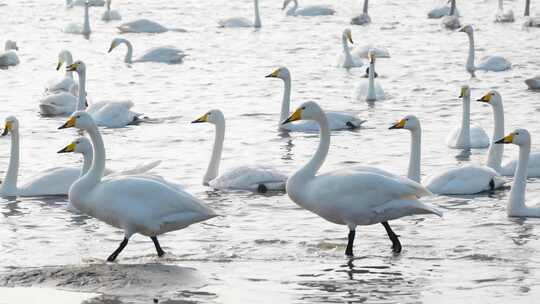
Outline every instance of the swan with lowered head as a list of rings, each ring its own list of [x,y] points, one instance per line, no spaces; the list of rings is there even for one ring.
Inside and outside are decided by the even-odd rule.
[[[371,23],[371,19],[368,13],[368,0],[364,0],[363,9],[362,14],[351,19],[350,23],[353,25],[365,25]]]
[[[418,183],[421,183],[421,138],[422,134],[421,125],[419,119],[414,115],[407,115],[402,119],[398,122],[392,125],[389,129],[405,129],[410,131],[411,135],[411,145],[410,152],[409,165],[407,174],[407,178],[408,178]]]
[[[219,20],[218,23],[219,27],[229,28],[250,27],[259,28],[263,25],[261,25],[261,20],[259,10],[259,2],[258,0],[254,0],[254,21],[252,22],[249,20],[245,18],[241,17],[236,17],[224,19]]]
[[[18,65],[20,61],[18,56],[16,52],[14,51],[18,50],[18,46],[17,46],[16,42],[15,42],[11,40],[7,40],[5,43],[4,53],[0,53],[0,67],[3,67],[14,66]]]
[[[191,123],[210,123],[215,125],[215,139],[210,162],[203,179],[203,185],[209,186],[216,189],[227,190],[244,190],[265,193],[268,191],[285,191],[286,175],[271,167],[265,166],[241,166],[231,169],[220,175],[219,170],[224,139],[225,129],[225,119],[223,113],[219,110],[212,110],[195,120]]]
[[[531,17],[530,14],[530,0],[526,0],[525,3],[526,6],[525,7],[524,15],[526,18],[525,17],[525,22],[523,23],[523,27],[540,27],[540,16],[535,16]]]
[[[168,28],[154,21],[147,19],[138,19],[133,21],[127,22],[117,27],[120,33],[163,33],[168,31],[179,32],[186,32],[186,29],[176,28]]]
[[[65,71],[65,76],[59,79],[54,79],[48,82],[45,89],[45,94],[54,93],[68,92],[75,96],[78,94],[78,84],[73,78],[73,72]],[[58,58],[58,62],[56,70],[60,70],[60,68],[65,64],[66,66],[73,63],[73,58],[71,52],[64,50],[59,53]]]
[[[356,100],[363,100],[369,102],[373,102],[382,100],[386,97],[383,89],[379,82],[375,82],[375,60],[376,56],[375,53],[370,51],[369,54],[369,62],[368,79],[362,82],[355,90]]]
[[[182,63],[183,59],[186,55],[183,51],[177,48],[170,46],[165,46],[152,48],[148,50],[140,57],[133,61],[133,47],[131,43],[126,39],[122,38],[115,38],[111,43],[110,47],[108,52],[110,52],[121,44],[126,44],[127,50],[124,60],[125,63],[144,62],[157,62],[162,63],[175,64]]]
[[[443,4],[441,3],[427,13],[428,18],[435,19],[441,18],[445,16],[450,16],[451,6],[451,4],[449,7],[448,3],[452,0],[448,1],[444,1],[445,3]],[[459,13],[456,8],[455,14],[459,16]]]
[[[456,0],[450,0],[451,2],[451,9],[449,15],[443,17],[441,21],[442,26],[445,28],[453,30],[461,27],[461,24],[459,19],[459,15],[457,14],[456,7]]]
[[[531,141],[530,135],[528,131],[524,129],[517,129],[503,138],[495,142],[497,144],[508,144],[512,143],[519,146],[519,150],[518,165],[516,169],[507,207],[507,214],[511,217],[540,217],[540,206],[530,207],[526,206],[525,202],[525,198],[527,171],[530,151]]]
[[[81,34],[87,38],[90,36],[91,32],[89,17],[89,6],[90,6],[88,2],[86,2],[84,6],[84,20],[82,25],[78,23],[71,23],[67,25],[63,28],[64,33],[77,34]]]
[[[338,59],[338,67],[343,67],[348,69],[350,68],[363,66],[363,63],[361,59],[351,54],[351,49],[348,44],[349,41],[352,45],[353,42],[351,30],[347,28],[343,31],[342,36],[342,44],[343,52]]]
[[[101,19],[104,21],[122,20],[120,13],[116,10],[111,10],[111,6],[112,0],[106,0],[106,10],[107,11],[103,12]]]
[[[319,5],[309,6],[298,9],[298,0],[284,0],[282,9],[285,10],[292,1],[293,6],[286,11],[286,16],[322,16],[331,15],[335,14],[335,10],[330,7],[326,6]]]
[[[109,179],[102,179],[105,167],[105,150],[102,138],[97,126],[89,114],[81,111],[76,111],[60,129],[75,127],[88,133],[93,145],[94,157],[91,168],[71,186],[69,193],[69,200],[73,207],[86,214],[117,228],[124,230],[124,238],[119,247],[107,258],[110,262],[114,261],[127,244],[129,239],[133,234],[138,233],[150,237],[154,243],[158,256],[162,256],[164,252],[160,247],[157,236],[167,232],[183,229],[192,224],[210,219],[216,215],[203,201],[180,189],[174,189],[157,181],[138,177],[122,176]]]
[[[300,120],[312,120],[320,125],[320,141],[316,152],[309,162],[288,178],[286,189],[291,200],[300,206],[335,224],[347,225],[349,229],[348,242],[345,254],[349,256],[353,256],[353,244],[355,237],[355,230],[358,225],[369,225],[380,223],[384,226],[391,241],[394,252],[399,253],[402,247],[397,235],[391,229],[388,221],[410,215],[423,214],[434,214],[442,216],[438,210],[419,201],[418,197],[429,195],[429,191],[419,184],[407,179],[396,179],[372,172],[345,168],[336,170],[321,174],[317,174],[324,162],[330,146],[330,130],[324,111],[315,102],[304,102],[284,123]]]
[[[508,60],[503,57],[499,56],[485,56],[478,65],[475,65],[475,54],[474,35],[474,31],[472,25],[467,25],[458,30],[467,34],[469,41],[469,47],[468,56],[466,64],[466,70],[470,73],[472,77],[475,77],[475,70],[493,71],[497,72],[507,70],[511,68],[511,64]]]
[[[446,140],[447,145],[451,148],[458,149],[470,149],[485,148],[490,145],[490,140],[483,128],[479,126],[473,125],[471,127],[470,118],[470,89],[468,85],[463,85],[461,89],[460,98],[462,98],[462,118],[461,127],[457,127],[451,131]]]
[[[284,81],[284,92],[281,107],[279,126],[279,130],[310,132],[317,132],[319,129],[319,125],[312,121],[306,121],[295,123],[281,124],[290,114],[291,92],[292,81],[291,78],[291,74],[288,68],[284,67],[280,67],[264,77],[269,78],[278,78]],[[342,112],[327,112],[328,123],[331,130],[352,129],[359,128],[365,121],[353,115]]]
[[[498,8],[497,12],[495,16],[495,22],[505,23],[510,22],[514,22],[514,14],[512,10],[507,10],[505,11],[503,7],[503,1],[505,0],[498,0]]]

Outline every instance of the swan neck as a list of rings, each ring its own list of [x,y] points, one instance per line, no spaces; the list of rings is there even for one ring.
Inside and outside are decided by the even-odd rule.
[[[368,0],[364,0],[363,11],[364,14],[368,14]]]
[[[254,6],[255,14],[254,27],[259,28],[261,27],[261,22],[259,10],[259,2],[258,0],[254,0]]]
[[[290,110],[291,94],[291,77],[289,76],[283,80],[284,82],[284,92],[281,107],[279,126],[281,127],[281,123],[287,119],[289,115]]]
[[[83,164],[81,169],[81,173],[80,175],[81,177],[85,175],[89,170],[92,164],[93,160],[93,151],[92,149],[84,153],[83,154]]]
[[[223,120],[217,122],[215,126],[215,137],[210,162],[206,172],[203,178],[203,184],[206,185],[212,180],[216,178],[219,174],[219,169],[223,147],[225,130],[225,121]]]
[[[512,186],[509,198],[508,213],[510,214],[514,214],[518,211],[522,210],[526,208],[525,201],[525,197],[526,183],[528,163],[530,151],[530,143],[520,146],[519,151],[518,165],[517,166],[514,178],[514,182]]]
[[[18,129],[14,129],[11,133],[11,139],[10,158],[7,172],[6,173],[4,181],[2,183],[2,195],[9,196],[17,196],[17,184],[19,165],[19,134]]]
[[[470,73],[472,77],[474,77],[475,67],[475,54],[474,37],[473,33],[467,33],[469,40],[469,49],[467,61],[466,66],[467,71]]]
[[[368,79],[368,86],[367,101],[374,101],[376,100],[375,83],[375,77],[374,75],[375,71],[375,67],[374,62],[370,62],[369,72]]]
[[[86,108],[86,70],[82,70],[78,72],[79,78],[79,93],[77,107],[76,111],[84,111]]]
[[[89,34],[91,31],[90,27],[89,14],[89,6],[87,5],[85,5],[84,17],[83,32],[85,34]]]
[[[487,166],[490,167],[499,173],[501,170],[501,165],[504,149],[504,144],[491,144],[489,149],[488,156]],[[504,137],[505,133],[504,128],[504,112],[503,107],[501,102],[500,105],[494,105],[493,108],[494,124],[494,128],[492,138],[493,141]]]
[[[310,161],[294,175],[301,175],[304,177],[314,177],[317,172],[321,167],[324,162],[329,150],[330,142],[330,132],[329,128],[328,121],[325,114],[323,114],[315,121],[319,124],[320,134],[320,141],[316,152]]]
[[[84,184],[87,189],[91,189],[100,182],[105,170],[105,162],[106,156],[103,139],[97,127],[94,123],[91,127],[86,130],[92,142],[93,150],[93,156],[92,163],[90,168],[84,176],[80,178],[81,183]]]
[[[456,6],[456,2],[455,0],[451,0],[450,14],[448,15],[453,16],[455,14]]]
[[[526,17],[530,16],[530,0],[526,0],[525,10],[524,12],[524,16],[526,16]]]
[[[73,58],[71,54],[72,53],[65,52],[67,53],[63,53],[63,57],[65,64],[65,66],[68,66],[72,64],[73,62]],[[69,78],[73,79],[73,71],[68,71],[66,68],[65,76]]]
[[[130,41],[123,39],[122,42],[126,45],[127,49],[127,50],[124,61],[126,63],[132,63],[133,53],[133,47]]]
[[[503,0],[498,0],[498,6],[499,10],[501,10],[502,12],[503,8]]]
[[[422,132],[420,127],[417,129],[411,130],[411,146],[410,153],[409,166],[407,176],[410,179],[419,183],[421,183],[421,176],[420,178],[421,172],[421,134]]]
[[[463,98],[463,104],[462,102],[463,107],[462,112],[462,121],[461,128],[457,144],[457,147],[465,147],[469,148],[471,144],[470,141],[470,95],[465,95]]]

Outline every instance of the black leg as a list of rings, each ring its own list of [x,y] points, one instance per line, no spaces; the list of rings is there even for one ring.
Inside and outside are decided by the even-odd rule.
[[[496,190],[495,189],[495,182],[493,178],[489,183],[490,189],[492,191]]]
[[[355,237],[355,230],[350,230],[348,236],[348,244],[345,253],[348,256],[353,256],[353,245]]]
[[[124,238],[122,242],[120,244],[118,248],[109,256],[107,260],[108,262],[112,262],[116,259],[119,254],[126,246],[128,242],[128,239],[126,238]]]
[[[385,228],[388,235],[388,236],[392,242],[392,248],[394,253],[400,253],[402,249],[402,247],[397,235],[395,234],[388,223],[389,222],[382,222],[382,224]]]
[[[162,249],[156,236],[151,237],[151,238],[155,246],[157,253],[159,257],[163,256],[165,253]]]

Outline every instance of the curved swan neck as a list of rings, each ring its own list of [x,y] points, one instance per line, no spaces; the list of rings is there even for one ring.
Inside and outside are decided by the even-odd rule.
[[[85,175],[89,170],[92,164],[93,160],[93,150],[90,150],[83,153],[83,165],[81,169],[81,173],[80,175],[81,177]]]
[[[78,70],[79,82],[79,93],[77,106],[76,110],[79,111],[84,111],[86,108],[86,70],[84,69],[79,71]]]
[[[206,172],[203,178],[203,184],[206,185],[212,180],[216,178],[219,174],[219,169],[221,158],[223,146],[225,130],[225,120],[218,120],[215,125],[215,137],[210,162]]]
[[[296,11],[298,7],[298,1],[296,0],[292,0],[293,4],[293,7],[292,8],[288,10],[288,14],[291,15],[295,15],[296,13]]]
[[[471,33],[467,33],[469,40],[469,49],[468,56],[466,64],[466,69],[471,75],[471,77],[475,77],[475,52],[474,39],[474,35],[471,31]]]
[[[133,47],[130,41],[129,41],[125,39],[121,39],[120,42],[125,44],[127,48],[127,50],[124,61],[126,63],[132,63],[133,53]]]
[[[375,83],[375,75],[374,77],[375,70],[375,66],[374,62],[370,62],[368,80],[368,86],[367,101],[374,101],[376,100]]]
[[[522,210],[526,208],[525,201],[525,197],[526,183],[528,164],[530,149],[530,143],[519,146],[519,153],[518,164],[516,170],[513,184],[511,188],[508,205],[507,211],[509,215],[515,214]]]
[[[289,76],[288,76],[283,79],[284,83],[284,91],[283,98],[281,106],[280,119],[279,124],[280,128],[282,125],[281,123],[287,119],[289,115],[290,110],[291,86],[291,77],[289,73]]]
[[[368,0],[364,0],[363,11],[364,14],[367,14],[368,12]]]
[[[4,181],[2,183],[1,194],[5,196],[17,196],[17,185],[19,165],[19,134],[18,127],[11,130],[11,139],[10,158],[7,172],[6,173]]]
[[[503,138],[505,134],[504,129],[504,111],[503,107],[502,102],[499,104],[492,104],[493,109],[494,123],[494,129],[492,139],[494,140],[498,139]],[[500,144],[491,144],[489,149],[488,156],[487,166],[490,167],[499,173],[501,170],[501,165],[504,149],[504,145]]]
[[[77,182],[77,184],[83,184],[87,190],[91,189],[100,182],[105,170],[105,161],[106,157],[103,139],[95,123],[91,127],[86,130],[92,142],[94,156],[90,168],[83,177],[80,178]]]
[[[466,94],[468,95],[463,96],[462,111],[462,121],[460,133],[458,138],[457,147],[465,147],[469,148],[471,144],[470,141],[470,95]]]
[[[73,59],[72,54],[68,51],[64,51],[62,54],[65,65],[68,66],[72,64],[73,63]],[[66,68],[65,76],[69,78],[73,79],[73,71],[68,71]]]
[[[314,177],[317,172],[321,167],[324,162],[329,150],[330,142],[330,132],[328,123],[326,115],[322,112],[319,118],[315,121],[319,124],[320,134],[320,141],[316,152],[310,161],[303,167],[299,171],[294,174],[294,176],[301,175],[304,177]]]
[[[419,183],[421,182],[421,134],[422,134],[421,127],[417,127],[419,128],[411,130],[411,146],[410,153],[409,166],[407,176],[410,179]]]
[[[255,13],[254,26],[255,28],[259,28],[261,27],[261,23],[259,11],[259,4],[258,0],[254,0]]]
[[[84,16],[83,33],[84,34],[90,34],[91,30],[90,28],[89,13],[89,5],[85,5]]]
[[[524,16],[528,17],[530,14],[530,0],[526,0],[525,10],[524,12]]]
[[[451,0],[451,4],[450,11],[449,15],[451,16],[455,15],[456,11],[455,13],[456,9],[456,2],[455,0]]]

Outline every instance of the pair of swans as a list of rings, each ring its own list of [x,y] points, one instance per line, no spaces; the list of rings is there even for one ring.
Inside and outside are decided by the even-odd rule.
[[[383,89],[379,82],[375,82],[375,60],[376,56],[374,52],[370,51],[368,55],[369,59],[368,79],[361,82],[359,86],[355,90],[355,95],[357,100],[363,100],[369,102],[373,102],[383,100],[385,99],[385,94]]]
[[[361,67],[364,65],[362,58],[369,58],[369,53],[370,51],[374,53],[376,57],[381,58],[389,58],[390,54],[386,48],[371,46],[373,45],[366,45],[359,48],[358,50],[352,51],[348,43],[354,44],[352,37],[352,33],[350,29],[346,28],[342,34],[342,47],[343,51],[338,60],[338,66],[346,68]]]
[[[4,52],[0,54],[0,68],[3,67],[15,66],[19,64],[20,62],[19,58],[16,52],[14,51],[18,51],[18,47],[15,41],[9,40],[8,39],[5,43]]]
[[[504,0],[498,0],[498,8],[497,12],[495,16],[495,22],[503,23],[514,22],[514,14],[512,10],[505,10],[503,6],[503,4]]]
[[[488,56],[484,57],[478,65],[475,64],[475,54],[474,35],[474,31],[472,25],[467,25],[458,30],[467,34],[469,41],[469,48],[467,60],[466,65],[466,69],[471,75],[471,77],[475,77],[475,70],[494,71],[502,71],[507,70],[511,68],[511,64],[508,60],[503,57],[499,56]]]
[[[90,115],[86,112],[76,111],[60,129],[73,127],[87,132],[92,142],[94,156],[91,167],[86,174],[73,183],[69,191],[69,201],[77,210],[124,231],[124,238],[117,249],[106,259],[110,262],[114,261],[127,244],[133,234],[138,233],[151,238],[155,246],[158,256],[162,256],[165,252],[161,248],[157,236],[168,232],[182,229],[192,224],[205,221],[218,215],[202,201],[182,189],[176,189],[167,184],[154,179],[137,176],[120,176],[113,178],[103,179],[106,155],[103,140],[96,124]]]
[[[318,5],[306,6],[302,8],[298,8],[299,4],[298,5],[298,0],[284,0],[282,8],[284,11],[288,7],[290,3],[293,3],[292,7],[287,10],[286,13],[287,16],[324,16],[331,15],[335,14],[335,10],[328,6]]]
[[[437,19],[442,18],[445,16],[451,16],[451,9],[452,5],[451,2],[452,0],[448,1],[443,1],[446,3],[442,4],[439,4],[434,8],[428,12],[427,16],[429,17],[427,18]],[[455,15],[459,16],[459,11],[458,13],[457,8],[454,13]],[[450,3],[450,6],[447,4]]]
[[[136,62],[155,62],[173,64],[178,64],[183,62],[183,58],[187,55],[183,51],[177,48],[170,46],[165,46],[152,48],[148,50],[141,56],[135,60],[133,60],[133,47],[131,43],[126,39],[122,38],[115,38],[111,43],[110,47],[108,51],[110,53],[114,49],[120,45],[125,44],[127,48],[127,51],[123,62],[130,64]]]
[[[413,181],[376,168],[362,166],[340,169],[320,174],[316,174],[322,166],[328,153],[330,145],[330,130],[327,117],[319,105],[313,102],[304,102],[284,123],[302,120],[310,120],[315,122],[319,125],[320,133],[320,140],[317,150],[309,162],[288,178],[286,186],[287,193],[291,200],[300,206],[335,224],[345,225],[349,227],[348,242],[345,254],[349,256],[353,256],[353,245],[355,237],[355,230],[358,225],[369,225],[380,223],[384,226],[392,244],[393,251],[399,253],[402,247],[398,237],[390,227],[388,221],[410,215],[423,214],[435,214],[441,216],[440,211],[419,201],[420,197],[430,195],[429,191],[421,185]]]
[[[285,184],[287,179],[287,175],[273,168],[266,166],[241,166],[231,169],[220,175],[219,170],[220,165],[225,133],[225,119],[223,113],[219,110],[214,109],[206,113],[191,123],[209,123],[215,125],[215,137],[210,162],[203,178],[203,185],[209,186],[215,189],[228,190],[244,190],[265,193],[268,191],[285,191]]]
[[[112,0],[106,0],[106,10],[107,11],[103,12],[101,19],[104,21],[122,20],[120,13],[116,10],[111,10],[111,8]]]
[[[363,6],[363,10],[361,14],[351,19],[350,23],[353,25],[366,25],[370,23],[371,23],[371,19],[368,13],[368,0],[364,0]]]
[[[318,124],[312,121],[304,121],[292,124],[293,123],[283,124],[282,123],[290,114],[291,92],[292,83],[291,74],[288,68],[284,67],[280,67],[264,77],[268,78],[277,78],[283,80],[284,84],[284,91],[281,106],[279,125],[280,130],[290,131],[313,132],[317,132],[319,128]],[[357,116],[341,112],[326,112],[330,130],[353,129],[359,128],[365,121],[357,117]]]
[[[456,0],[450,0],[451,4],[451,8],[449,14],[449,15],[443,17],[441,21],[442,26],[445,28],[453,30],[461,27],[461,25],[457,11],[456,4]]]
[[[77,34],[81,34],[87,38],[90,36],[91,32],[90,22],[89,17],[89,6],[90,6],[88,2],[86,2],[84,6],[84,20],[82,25],[78,23],[70,23],[63,28],[64,33]]]
[[[531,17],[530,14],[530,0],[526,0],[526,4],[525,8],[524,15],[526,18],[525,22],[523,24],[524,27],[540,27],[540,16],[535,16]]]
[[[249,27],[260,28],[262,24],[261,25],[261,20],[259,10],[259,2],[258,0],[254,0],[254,18],[253,22],[245,18],[241,17],[236,17],[224,19],[219,20],[218,23],[219,27],[230,28]]]

